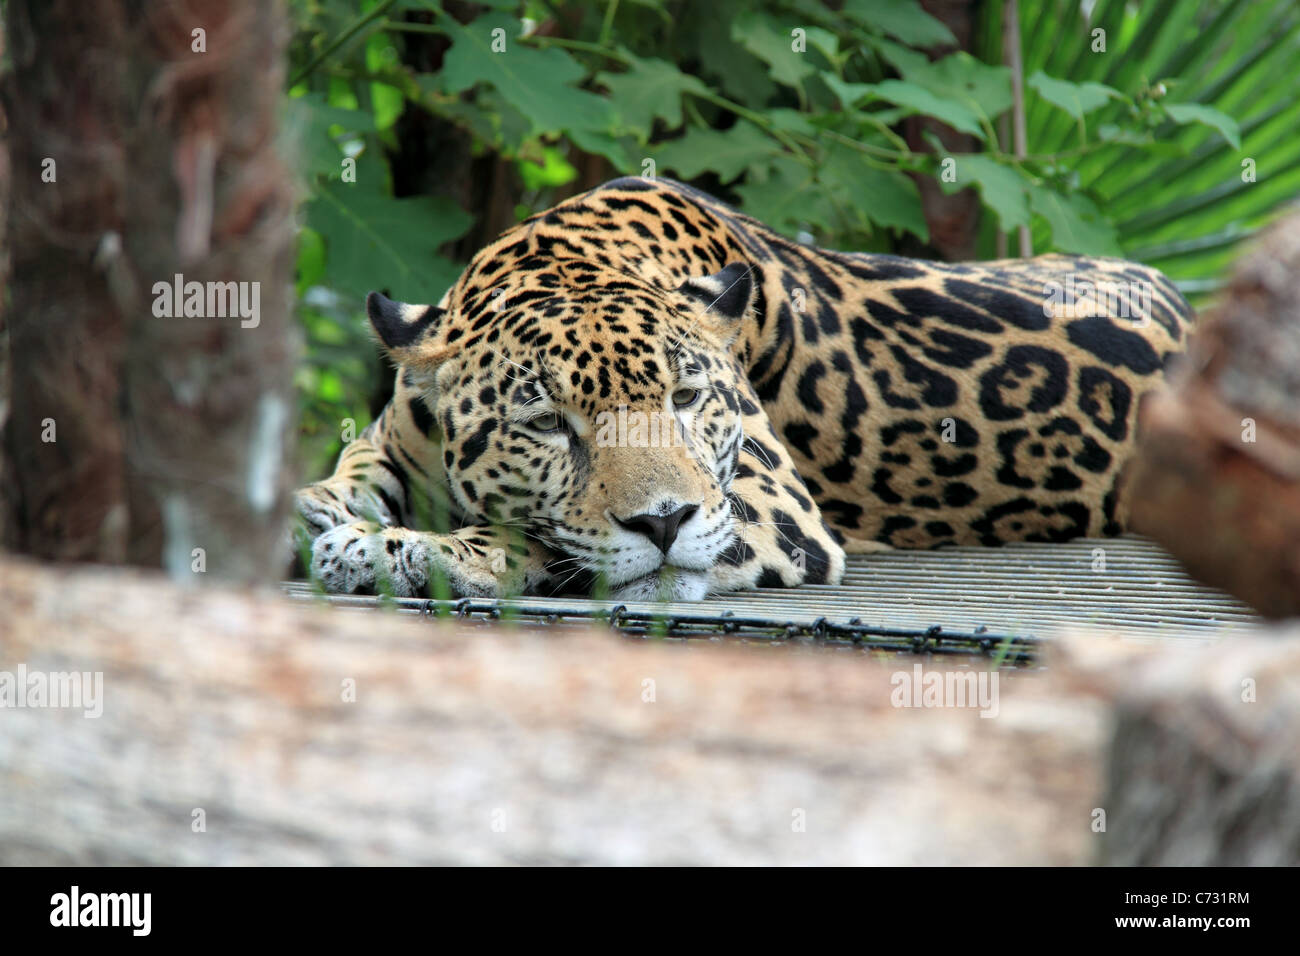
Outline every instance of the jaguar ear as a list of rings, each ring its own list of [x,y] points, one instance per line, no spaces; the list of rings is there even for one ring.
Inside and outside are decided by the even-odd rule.
[[[370,292],[366,300],[367,314],[374,329],[388,354],[400,365],[431,366],[439,364],[450,353],[441,334],[445,310],[436,306],[406,304],[390,300],[380,292]]]
[[[704,311],[707,316],[715,318],[715,327],[729,341],[740,331],[740,321],[748,311],[753,297],[754,287],[751,267],[744,263],[736,262],[728,265],[719,272],[708,276],[688,279],[679,287],[678,292],[687,295],[704,306]]]

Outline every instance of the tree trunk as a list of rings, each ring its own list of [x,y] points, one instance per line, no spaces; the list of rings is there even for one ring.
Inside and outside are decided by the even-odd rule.
[[[976,258],[981,207],[979,197],[973,188],[967,187],[950,194],[945,193],[930,175],[914,174],[913,178],[919,190],[922,208],[930,233],[928,245],[906,239],[903,254],[954,261],[967,261]],[[934,149],[924,135],[929,133],[936,137],[950,154],[979,152],[979,142],[976,137],[958,131],[930,117],[910,117],[903,122],[904,137],[911,150],[930,154]],[[922,0],[924,10],[948,26],[958,41],[957,47],[936,47],[926,51],[933,60],[947,55],[955,49],[972,50],[976,6],[973,0]]]
[[[1105,810],[1107,827],[1100,844],[1100,864],[1142,866],[1271,866],[1300,864],[1300,742],[1295,733],[1300,721],[1300,644],[1293,629],[1289,640],[1280,634],[1228,642],[1209,653],[1166,654],[1111,672],[1115,731],[1107,759],[1108,786],[1099,806]]]
[[[127,318],[109,291],[105,273],[92,265],[99,242],[122,233],[125,217],[127,168],[124,131],[127,79],[121,66],[130,41],[124,5],[116,0],[15,0],[8,5],[7,41],[14,68],[5,86],[11,190],[9,213],[12,295],[8,326],[12,365],[11,406],[7,427],[9,547],[48,559],[120,561],[126,556],[129,524],[120,402]]]
[[[1199,579],[1235,594],[1269,616],[1300,616],[1300,212],[1274,225],[1241,261],[1218,306],[1204,318],[1172,391],[1153,397],[1141,413],[1144,434],[1131,485],[1134,527],[1164,543]]]
[[[196,580],[195,571],[233,580],[266,579],[281,562],[282,524],[292,483],[284,465],[294,425],[292,375],[296,339],[290,316],[292,197],[289,176],[276,155],[275,135],[286,32],[279,5],[269,0],[201,0],[156,4],[127,0],[12,0],[7,9],[13,71],[5,90],[12,174],[13,306],[8,325],[13,364],[12,407],[5,441],[13,476],[8,545],[41,558],[164,565],[178,579]]]
[[[6,490],[14,487],[16,479],[9,466],[6,445],[4,438],[11,409],[10,390],[11,372],[8,318],[4,294],[0,294],[0,549],[10,538],[10,527],[14,517],[9,494]],[[7,241],[8,217],[0,213],[0,290],[8,289],[9,269],[9,245]],[[0,210],[8,210],[10,175],[8,151],[0,140]],[[0,25],[0,60],[5,55],[4,30]],[[8,128],[2,105],[0,105],[0,132]]]

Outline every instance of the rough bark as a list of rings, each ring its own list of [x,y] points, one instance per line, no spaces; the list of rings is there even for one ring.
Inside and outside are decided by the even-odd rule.
[[[0,548],[10,537],[10,527],[14,518],[14,503],[9,489],[15,486],[16,480],[10,467],[6,446],[5,435],[11,407],[10,396],[11,371],[10,366],[8,320],[5,296],[0,294]],[[10,258],[7,237],[8,218],[0,213],[0,290],[8,288]],[[10,179],[9,156],[7,149],[0,142],[0,210],[8,209]],[[8,128],[2,104],[0,102],[0,138]],[[0,24],[0,58],[4,57],[4,28]]]
[[[922,209],[930,232],[930,242],[902,251],[907,254],[954,261],[966,261],[976,258],[981,206],[976,190],[968,187],[947,195],[933,176],[914,174],[913,178],[920,193]],[[959,132],[947,125],[928,117],[910,117],[903,123],[904,137],[911,151],[927,153],[934,152],[926,133],[937,138],[949,153],[973,153],[979,151],[979,141],[973,136]],[[959,49],[971,51],[974,26],[975,4],[970,0],[923,0],[922,5],[926,11],[950,28],[957,40],[957,46],[934,48],[926,52],[934,60]]]
[[[120,561],[125,557],[129,527],[122,428],[118,413],[127,319],[110,293],[105,273],[94,266],[97,248],[106,235],[120,236],[125,216],[127,165],[124,136],[125,77],[118,60],[130,43],[125,6],[116,0],[16,0],[8,5],[7,40],[13,68],[4,88],[11,184],[9,229],[13,276],[8,329],[13,366],[10,413],[5,435],[11,473],[5,487],[10,547],[50,559]]]
[[[1113,700],[1115,731],[1106,761],[1107,789],[1099,805],[1107,814],[1098,862],[1107,865],[1168,866],[1234,866],[1295,865],[1300,862],[1300,718],[1300,639],[1292,635],[1229,642],[1209,653],[1164,654],[1109,669],[1106,692]]]
[[[1156,396],[1142,409],[1141,425],[1145,433],[1131,483],[1133,526],[1167,546],[1197,578],[1233,593],[1271,617],[1300,615],[1300,212],[1276,224],[1242,260],[1217,306],[1201,321],[1188,359],[1169,393]]]
[[[895,675],[939,663],[802,647],[634,641],[602,633],[459,626],[380,612],[330,610],[293,603],[276,594],[180,590],[153,575],[127,570],[61,569],[0,558],[0,672],[103,672],[103,715],[86,719],[78,709],[0,709],[0,863],[233,864],[259,863],[1018,864],[1299,862],[1296,722],[1300,708],[1300,632],[1229,641],[1208,648],[1143,647],[1090,635],[1069,640],[1042,672],[1002,679],[996,717],[984,720],[975,709],[894,708]],[[1250,678],[1256,702],[1241,698]]]
[[[289,313],[292,199],[288,174],[276,156],[274,140],[286,34],[279,5],[271,0],[210,0],[149,4],[126,0],[16,0],[7,7],[14,71],[4,89],[14,184],[10,214],[14,273],[10,341],[14,363],[13,404],[6,441],[15,475],[11,547],[43,558],[160,564],[192,581],[196,547],[207,575],[229,579],[262,579],[275,569],[291,481],[281,464],[293,425],[292,372],[295,340]],[[204,294],[201,315],[160,315],[159,293],[181,274],[185,283],[240,283],[258,314],[241,317]],[[55,162],[55,181],[42,182],[47,157]]]
[[[374,612],[330,611],[290,604],[285,598],[206,590],[185,594],[134,571],[52,571],[13,562],[0,565],[0,608],[8,608],[11,632],[0,640],[0,670],[103,671],[104,714],[89,720],[78,711],[0,710],[0,864],[31,863],[589,863],[594,864],[1069,863],[1087,858],[1103,728],[1100,708],[1083,697],[1062,698],[1032,676],[1003,682],[999,717],[982,720],[975,710],[895,709],[890,702],[892,672],[912,670],[912,659],[882,663],[863,653],[633,641],[604,633],[473,629]],[[192,832],[195,809],[204,810],[206,832]],[[355,680],[356,702],[343,701],[344,680]]]

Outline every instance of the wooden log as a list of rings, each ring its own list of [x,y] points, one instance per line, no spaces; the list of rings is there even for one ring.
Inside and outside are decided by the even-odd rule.
[[[1097,862],[1105,865],[1170,866],[1300,865],[1300,645],[1295,629],[1263,637],[1227,642],[1208,651],[1127,657],[1105,669],[1100,691],[1111,701],[1115,728],[1106,759],[1106,791],[1098,806],[1105,811],[1106,829],[1099,840]]]
[[[1133,466],[1130,488],[1133,526],[1164,544],[1201,580],[1230,592],[1272,617],[1300,616],[1300,215],[1298,211],[1276,224],[1242,260],[1222,299],[1198,329],[1187,361],[1169,393],[1153,396],[1141,411],[1142,449]]]
[[[0,670],[103,672],[103,716],[86,719],[79,710],[0,709],[0,863],[270,864],[594,863],[599,864],[1071,863],[1086,859],[1104,729],[1101,706],[1084,696],[1060,697],[1053,682],[1025,676],[1002,680],[998,717],[983,719],[975,709],[895,708],[893,674],[913,674],[913,658],[878,661],[865,652],[634,641],[606,633],[461,628],[381,612],[329,610],[294,604],[280,596],[208,589],[184,592],[140,571],[55,569],[0,558]],[[200,810],[206,831],[193,831]]]
[[[1048,670],[1000,679],[995,718],[982,718],[978,707],[897,707],[902,681],[938,673],[941,662],[810,647],[635,641],[600,631],[459,625],[377,610],[339,610],[295,603],[275,593],[180,589],[156,575],[121,569],[54,569],[0,557],[0,864],[881,864],[1300,863],[1300,810],[1296,726],[1300,725],[1300,632],[1229,641],[1195,650],[1083,636],[1064,642]],[[5,696],[17,676],[102,673],[102,695],[75,708],[17,707]]]

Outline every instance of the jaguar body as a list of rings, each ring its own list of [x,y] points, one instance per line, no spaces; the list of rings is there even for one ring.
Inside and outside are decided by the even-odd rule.
[[[1137,407],[1185,345],[1192,312],[1169,281],[1153,269],[1122,260],[1060,256],[954,264],[829,251],[792,241],[696,189],[664,179],[623,178],[579,195],[510,229],[476,256],[438,305],[405,305],[373,293],[366,304],[375,331],[398,368],[394,398],[373,424],[344,450],[334,475],[299,491],[297,505],[314,575],[333,591],[384,589],[403,595],[425,594],[439,575],[461,595],[602,590],[617,599],[699,598],[712,591],[839,581],[847,552],[1121,534],[1128,520],[1122,473],[1135,448]]]

